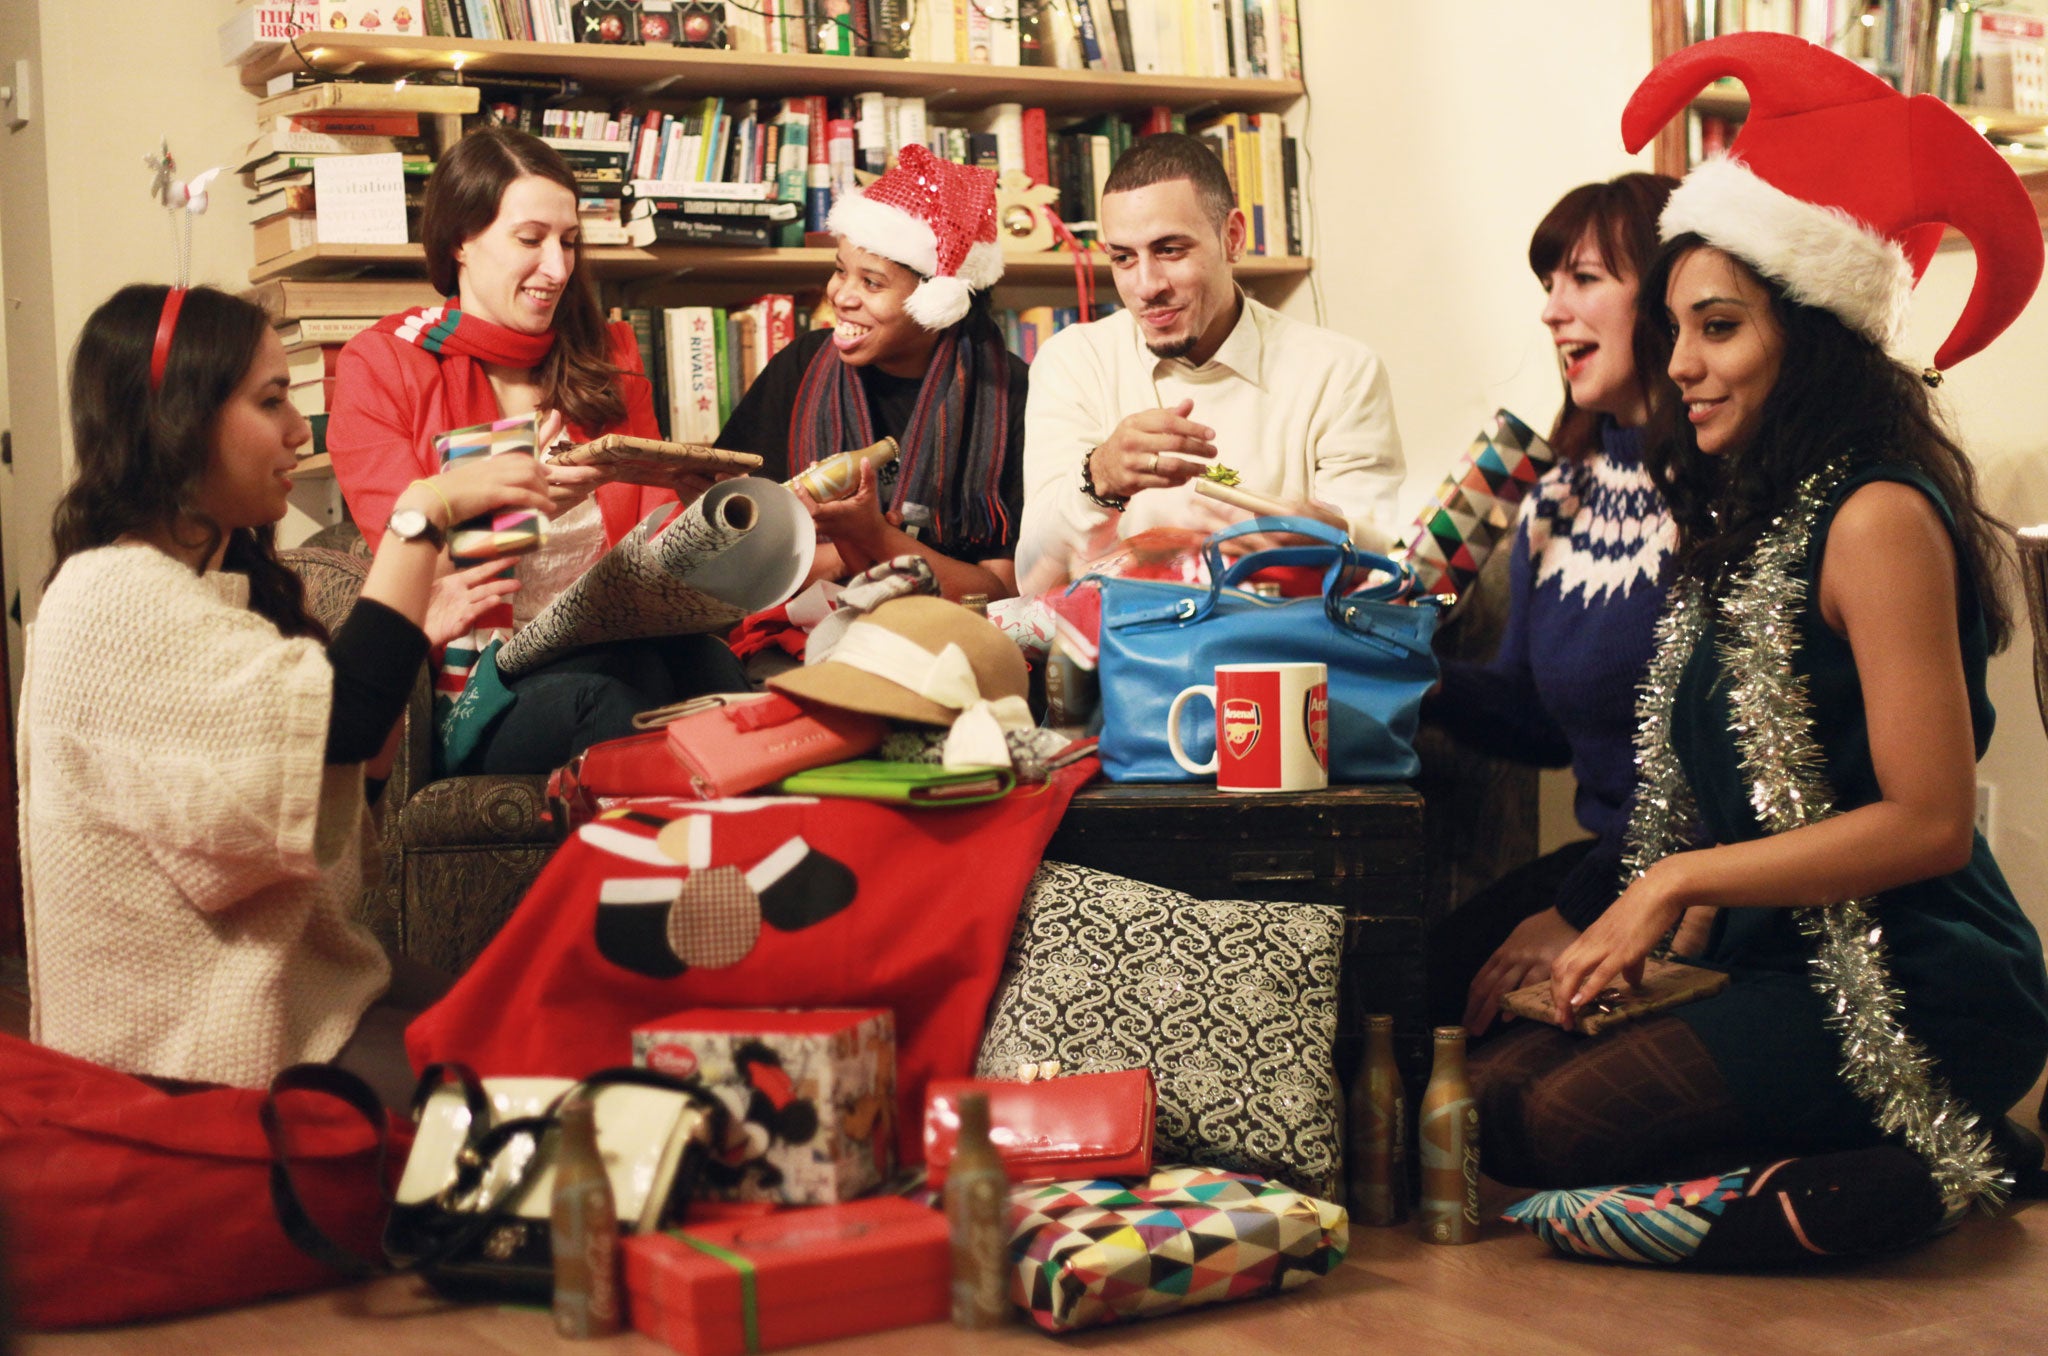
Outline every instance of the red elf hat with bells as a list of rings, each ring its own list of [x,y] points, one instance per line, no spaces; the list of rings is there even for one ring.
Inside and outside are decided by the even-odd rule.
[[[1843,56],[1788,34],[1742,32],[1695,44],[1660,63],[1639,86],[1623,112],[1622,129],[1626,148],[1634,153],[1717,77],[1735,76],[1748,88],[1751,113],[1725,154],[1705,161],[1688,174],[1659,219],[1663,239],[1694,232],[1783,286],[1794,300],[1826,310],[1889,352],[1901,336],[1913,287],[1926,268],[1947,224],[1960,230],[1975,247],[1978,273],[1962,314],[1935,356],[1935,368],[1944,369],[1984,348],[2022,312],[2043,271],[2043,232],[2032,201],[2012,169],[1978,132],[1938,98],[1924,94],[1908,98]]]
[[[972,292],[992,285],[1003,275],[1004,261],[996,232],[995,171],[959,165],[939,159],[920,144],[908,144],[901,149],[897,164],[864,188],[843,195],[829,213],[826,229],[860,248],[901,264],[924,278],[907,300],[906,311],[925,329],[937,331],[953,325],[967,314]]]

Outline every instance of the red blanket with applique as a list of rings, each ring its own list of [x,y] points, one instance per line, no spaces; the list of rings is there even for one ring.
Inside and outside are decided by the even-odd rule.
[[[504,928],[447,996],[408,1029],[408,1048],[416,1066],[447,1059],[466,1063],[482,1075],[577,1076],[628,1061],[630,1028],[687,1007],[889,1007],[896,1022],[899,1150],[906,1163],[919,1163],[924,1085],[932,1077],[969,1074],[1024,892],[1071,796],[1097,769],[1090,759],[984,806],[915,809],[851,800],[767,796],[723,801],[635,800],[576,830],[556,853]]]

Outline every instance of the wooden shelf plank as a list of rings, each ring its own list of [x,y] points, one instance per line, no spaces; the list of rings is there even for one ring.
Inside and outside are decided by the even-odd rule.
[[[2030,135],[2048,131],[2048,114],[2021,113],[2014,110],[1953,105],[1957,114],[1988,135],[2014,137]],[[1715,86],[1693,99],[1693,110],[1703,114],[1737,120],[1746,118],[1749,107],[1748,94],[1739,86]]]
[[[640,279],[673,275],[712,280],[752,280],[789,286],[822,286],[833,265],[834,251],[822,248],[762,249],[674,246],[645,249],[595,245],[584,250],[584,258],[600,280]],[[421,273],[425,265],[420,245],[324,245],[306,247],[264,262],[250,271],[251,284],[280,279],[338,278],[361,273]],[[1010,284],[1057,284],[1073,278],[1072,257],[1062,252],[1008,257],[1003,282]],[[1305,277],[1314,268],[1311,258],[1250,256],[1239,260],[1234,271],[1239,278],[1254,281]],[[1106,256],[1096,254],[1090,260],[1098,279],[1108,279],[1109,266]]]
[[[298,52],[317,70],[337,75],[398,74],[457,69],[474,76],[500,73],[575,79],[591,94],[636,94],[651,98],[727,96],[848,95],[880,89],[894,95],[922,95],[933,109],[977,109],[998,102],[1018,102],[1063,113],[1167,106],[1184,112],[1208,108],[1279,112],[1305,94],[1301,80],[1225,79],[902,61],[878,58],[749,53],[707,49],[534,43],[338,33],[301,37]],[[242,68],[242,83],[258,91],[269,78],[303,69],[299,56],[288,48]]]

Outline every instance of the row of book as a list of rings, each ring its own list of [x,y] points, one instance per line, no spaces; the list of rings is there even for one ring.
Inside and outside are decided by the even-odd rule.
[[[643,366],[654,386],[656,416],[664,435],[685,442],[713,443],[740,398],[775,355],[795,339],[799,329],[831,324],[829,306],[792,294],[767,294],[739,307],[614,308],[611,315],[631,325]],[[274,324],[286,351],[290,400],[322,433],[333,403],[337,360],[346,341],[377,323],[377,314],[291,314],[312,308],[339,311],[401,310],[421,301],[421,285],[406,283],[272,283],[264,300],[280,318]],[[994,311],[1008,348],[1028,364],[1046,339],[1082,318],[1078,307],[1037,306]],[[324,452],[324,435],[302,450],[307,457]],[[1112,303],[1095,309],[1098,319],[1119,309]]]
[[[1298,0],[711,0],[411,0],[267,0],[250,8],[264,15],[256,27],[242,15],[221,30],[223,61],[247,60],[266,33],[354,32],[396,38],[434,36],[514,41],[720,47],[743,51],[893,58],[935,62],[1109,70],[1159,75],[1300,79],[1302,66]]]
[[[1907,93],[1931,93],[1953,104],[2048,115],[2048,20],[2041,5],[1988,5],[1975,0],[1687,0],[1688,37],[1697,42],[1727,33],[1765,31],[1795,34],[1853,59]]]
[[[702,243],[760,247],[799,244],[804,232],[823,231],[832,204],[863,175],[883,172],[907,144],[922,144],[942,158],[1022,175],[1059,193],[1054,207],[1079,235],[1092,231],[1102,186],[1118,156],[1140,135],[1186,129],[1206,139],[1219,156],[1251,227],[1249,252],[1262,256],[1301,254],[1298,148],[1278,114],[1231,112],[1193,121],[1162,107],[1135,121],[1112,113],[1054,121],[1045,110],[1004,102],[958,122],[934,123],[922,98],[876,93],[847,97],[797,96],[775,101],[710,97],[685,110],[605,113],[549,118],[547,109],[513,108],[513,116],[544,134],[569,128],[582,136],[545,136],[570,164],[586,201],[585,238],[592,243]],[[631,200],[621,209],[604,203],[613,198]]]

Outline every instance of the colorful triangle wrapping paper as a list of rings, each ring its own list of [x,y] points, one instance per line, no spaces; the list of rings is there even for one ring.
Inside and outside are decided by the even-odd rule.
[[[1557,458],[1547,442],[1506,409],[1496,412],[1494,431],[1478,434],[1418,517],[1405,552],[1427,593],[1455,596],[1469,590],[1494,549],[1513,533],[1521,499]]]
[[[1333,1270],[1348,1249],[1348,1217],[1343,1208],[1265,1179],[1199,1167],[1165,1167],[1141,1183],[1112,1180],[1040,1184],[1018,1188],[1010,1196],[1013,1255],[1017,1269],[1012,1295],[1047,1332],[1062,1332],[1294,1289]]]

